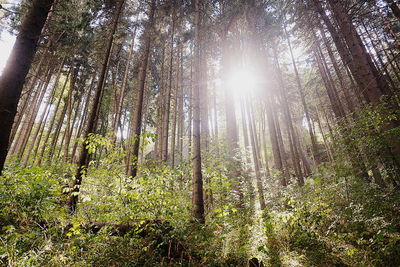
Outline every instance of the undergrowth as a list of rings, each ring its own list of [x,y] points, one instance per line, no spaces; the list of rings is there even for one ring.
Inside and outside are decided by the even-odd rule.
[[[350,172],[342,171],[342,175],[333,175],[342,166],[330,164],[321,165],[316,173],[307,179],[306,185],[300,188],[292,184],[285,188],[278,187],[275,175],[264,182],[267,208],[262,212],[248,204],[252,201],[246,196],[244,206],[238,205],[238,199],[228,193],[233,183],[220,163],[208,162],[215,165],[203,171],[210,182],[206,187],[213,192],[213,204],[208,206],[206,226],[198,225],[192,221],[189,171],[186,165],[173,169],[155,164],[149,164],[141,169],[140,179],[133,180],[123,175],[123,171],[113,167],[117,159],[92,165],[81,191],[78,214],[71,216],[65,210],[66,193],[73,169],[65,166],[18,168],[17,164],[8,168],[0,181],[0,265],[11,266],[246,266],[250,258],[261,260],[265,266],[395,266],[400,260],[400,225],[399,221],[400,197],[395,189],[384,190],[375,185],[350,176]],[[129,229],[124,232],[115,231],[120,224]],[[94,230],[96,223],[103,226]]]

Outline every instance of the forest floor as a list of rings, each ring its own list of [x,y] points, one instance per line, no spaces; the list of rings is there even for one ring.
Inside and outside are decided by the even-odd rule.
[[[49,168],[30,167],[26,168],[8,168],[0,184],[0,266],[224,266],[248,266],[250,262],[262,261],[263,266],[396,266],[400,259],[400,222],[399,217],[400,197],[397,190],[382,190],[374,185],[366,185],[361,181],[345,184],[346,179],[320,179],[329,173],[329,167],[309,178],[303,188],[290,185],[283,190],[272,180],[265,184],[267,208],[260,212],[256,199],[247,199],[245,207],[238,208],[233,197],[226,194],[231,188],[231,184],[216,180],[219,187],[213,188],[214,206],[208,206],[205,226],[194,223],[192,218],[189,183],[178,182],[183,172],[166,168],[161,170],[149,169],[143,170],[140,179],[126,183],[126,178],[112,168],[101,166],[91,170],[82,189],[78,212],[72,216],[66,212],[65,205],[64,181],[66,168],[61,166]],[[174,180],[174,190],[170,190]]]

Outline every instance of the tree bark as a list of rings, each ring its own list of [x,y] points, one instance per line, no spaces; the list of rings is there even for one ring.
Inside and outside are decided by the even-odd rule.
[[[281,186],[285,186],[287,185],[287,181],[285,179],[284,173],[285,173],[284,169],[281,149],[278,140],[278,135],[276,127],[275,118],[273,115],[272,110],[272,103],[270,102],[274,101],[269,99],[267,101],[266,108],[267,114],[268,128],[271,142],[275,168],[279,171],[280,171],[280,184]]]
[[[247,118],[249,123],[248,125],[250,137],[249,139],[250,139],[251,146],[255,172],[256,176],[256,182],[258,194],[258,198],[260,205],[260,209],[263,210],[267,207],[266,206],[263,188],[262,179],[260,168],[260,159],[257,150],[258,147],[256,139],[257,139],[255,131],[253,114],[251,114],[250,110],[249,101],[246,101],[247,107],[248,105],[247,112]]]
[[[41,139],[49,113],[50,113],[51,104],[53,103],[55,94],[56,92],[56,85],[58,84],[61,74],[63,68],[65,63],[65,57],[64,57],[61,63],[57,73],[56,78],[49,97],[45,108],[42,113],[39,122],[39,124],[35,130],[34,134],[33,135],[32,141],[27,153],[26,154],[24,160],[24,165],[26,166],[34,148],[34,147],[36,143],[36,148],[33,154],[34,155],[36,156],[37,150],[40,143]]]
[[[135,40],[137,27],[135,27],[132,37],[131,43],[129,48],[128,57],[126,63],[123,79],[117,103],[116,111],[112,125],[112,132],[113,130],[112,139],[113,143],[115,143],[117,135],[118,128],[121,116],[122,108],[125,95],[125,91],[128,79],[128,76],[130,68],[132,57]]]
[[[286,26],[284,26],[285,33],[288,44],[290,54],[295,74],[296,82],[298,91],[300,96],[306,119],[308,130],[310,136],[311,142],[312,153],[316,164],[319,164],[320,162],[317,143],[316,138],[312,131],[311,121],[307,104],[305,98],[302,85],[293,53],[289,35],[287,33]]]
[[[27,14],[24,18],[17,38],[0,80],[0,118],[0,129],[2,129],[0,135],[0,174],[2,172],[6,158],[9,145],[9,140],[21,93],[26,77],[30,68],[37,49],[37,43],[41,34],[42,29],[45,23],[50,10],[55,0],[34,0]]]
[[[374,103],[379,103],[381,95],[389,94],[389,90],[387,84],[380,76],[364,46],[342,2],[338,0],[327,0],[332,10],[335,19],[340,29],[349,50],[355,68],[353,68],[354,76],[359,84],[360,88],[365,91],[370,101]],[[325,15],[325,23],[327,17]],[[328,30],[332,30],[329,26]]]
[[[169,75],[168,86],[165,93],[165,98],[164,107],[165,113],[163,114],[162,139],[162,155],[161,160],[164,162],[168,161],[168,145],[169,129],[171,101],[172,86],[173,76],[173,70],[174,48],[174,37],[175,31],[176,15],[176,11],[174,6],[173,8],[171,18],[171,27],[170,46],[169,69]]]
[[[37,164],[40,166],[45,153],[45,150],[47,146],[48,141],[50,137],[50,135],[53,130],[54,125],[56,121],[56,118],[61,101],[63,97],[64,92],[66,88],[67,83],[71,72],[72,71],[72,67],[70,67],[67,76],[65,77],[65,81],[62,87],[62,89],[54,110],[54,112],[50,120],[50,124],[48,128],[40,154],[39,159]]]
[[[200,55],[200,27],[201,19],[200,21],[201,11],[200,0],[194,0],[195,8],[195,67],[193,93],[193,136],[192,155],[193,189],[193,213],[195,218],[199,223],[203,224],[205,223],[204,210],[204,200],[202,171],[201,152],[201,130],[200,128],[201,124],[200,119],[201,115],[200,104],[200,80],[201,76]]]
[[[140,143],[140,137],[142,126],[143,103],[148,64],[150,52],[150,49],[153,31],[154,20],[156,5],[156,0],[152,0],[150,6],[150,11],[148,19],[148,23],[145,30],[144,37],[143,52],[138,77],[138,89],[136,97],[135,109],[133,113],[132,127],[133,133],[131,138],[134,138],[131,157],[130,167],[128,171],[128,175],[135,179],[137,174]]]
[[[108,70],[108,65],[111,53],[111,50],[114,38],[114,35],[117,29],[119,18],[122,11],[124,0],[119,0],[113,18],[112,26],[109,38],[108,39],[106,47],[105,56],[102,63],[102,68],[99,79],[95,94],[92,108],[90,112],[88,123],[84,136],[85,141],[96,129],[101,102],[103,90]],[[77,206],[79,193],[83,175],[87,172],[87,168],[89,163],[89,151],[85,142],[83,142],[80,154],[78,160],[77,165],[77,169],[74,180],[72,188],[67,204],[70,213],[75,213]]]

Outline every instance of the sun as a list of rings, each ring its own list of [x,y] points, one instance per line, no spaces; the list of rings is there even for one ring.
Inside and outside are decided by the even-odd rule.
[[[231,72],[228,76],[227,81],[227,85],[231,91],[232,90],[235,94],[245,94],[249,93],[253,91],[259,87],[261,83],[261,80],[255,71],[245,68],[238,68]]]

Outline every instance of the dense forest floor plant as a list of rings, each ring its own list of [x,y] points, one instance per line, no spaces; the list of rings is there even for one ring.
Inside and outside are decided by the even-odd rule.
[[[1,206],[1,264],[13,266],[53,266],[61,263],[79,266],[141,266],[168,265],[245,266],[249,258],[256,257],[269,266],[307,266],[311,265],[344,266],[391,266],[399,260],[400,228],[398,217],[400,206],[400,194],[395,190],[384,190],[376,185],[352,176],[347,165],[331,164],[321,165],[316,173],[308,179],[306,185],[300,188],[292,184],[278,191],[277,176],[273,176],[265,183],[267,208],[263,211],[237,207],[227,194],[231,187],[226,170],[205,172],[213,183],[209,185],[214,193],[214,204],[208,212],[206,226],[193,225],[190,210],[190,196],[187,189],[190,185],[185,177],[188,170],[185,164],[173,169],[163,165],[149,163],[140,170],[141,176],[133,180],[111,166],[117,154],[111,150],[101,160],[93,163],[82,189],[80,208],[77,214],[71,217],[64,207],[65,196],[63,192],[68,168],[46,167],[8,168],[3,177],[0,188]],[[118,225],[127,226],[127,230],[121,233],[115,230]]]
[[[205,179],[206,225],[193,224],[191,209],[190,180],[190,163],[182,159],[175,168],[150,160],[140,166],[139,175],[133,179],[125,174],[125,169],[120,163],[124,161],[125,153],[121,148],[113,145],[111,139],[94,134],[86,143],[93,157],[81,188],[79,208],[75,215],[68,214],[65,205],[74,171],[74,164],[42,160],[49,163],[39,168],[32,163],[23,169],[18,159],[11,161],[3,175],[0,186],[0,242],[0,262],[5,265],[16,266],[53,266],[61,263],[79,266],[99,266],[112,265],[141,266],[168,265],[245,266],[250,258],[255,257],[270,266],[308,266],[313,265],[336,266],[390,266],[399,261],[400,249],[400,195],[396,187],[383,187],[356,176],[338,148],[336,162],[320,164],[303,187],[298,187],[293,179],[288,181],[288,187],[280,187],[278,181],[283,173],[274,171],[264,182],[266,209],[260,210],[259,203],[254,197],[254,174],[250,168],[244,169],[238,179],[231,176],[232,171],[227,168],[229,159],[227,147],[215,145],[204,156],[203,174]],[[398,116],[383,105],[377,108],[367,107],[359,115],[362,119],[353,125],[348,138],[358,139],[365,146],[386,146],[379,140],[397,137],[397,131],[393,130],[382,137],[375,132]],[[238,187],[242,188],[243,200],[229,192]],[[338,145],[344,149],[346,142],[339,139]],[[388,174],[384,178],[389,184],[393,177]],[[365,126],[372,131],[366,135]],[[376,150],[370,149],[369,153],[374,154]]]
[[[76,214],[72,216],[65,209],[66,194],[69,190],[73,169],[70,165],[61,166],[53,162],[52,166],[21,168],[18,162],[9,165],[3,176],[0,187],[1,207],[0,221],[1,225],[0,237],[2,244],[0,251],[1,264],[13,266],[53,266],[61,263],[76,266],[105,266],[109,265],[146,266],[179,264],[186,265],[236,266],[246,264],[252,248],[249,244],[252,224],[251,208],[237,209],[234,201],[229,194],[232,185],[224,170],[209,169],[204,171],[212,183],[207,185],[213,192],[214,204],[207,213],[207,226],[196,225],[192,220],[189,189],[190,185],[187,175],[190,171],[186,162],[174,169],[156,162],[149,162],[140,168],[140,176],[134,179],[126,176],[119,163],[124,156],[118,149],[112,149],[107,141],[101,141],[97,141],[90,147],[94,151],[104,145],[103,158],[91,162],[80,192],[80,206]]]
[[[337,166],[332,163],[319,168],[319,173],[315,173],[301,189],[289,185],[281,195],[272,197],[269,211],[264,219],[266,235],[269,239],[261,249],[269,257],[272,267],[277,261],[286,266],[308,266],[312,265],[323,266],[395,266],[399,259],[400,231],[398,216],[400,207],[400,193],[396,190],[384,190],[375,184],[368,184],[360,178],[348,176],[347,177],[332,175],[338,169],[348,168],[344,166]],[[346,171],[342,170],[342,173],[352,174],[350,170]],[[292,260],[297,253],[297,262]]]

